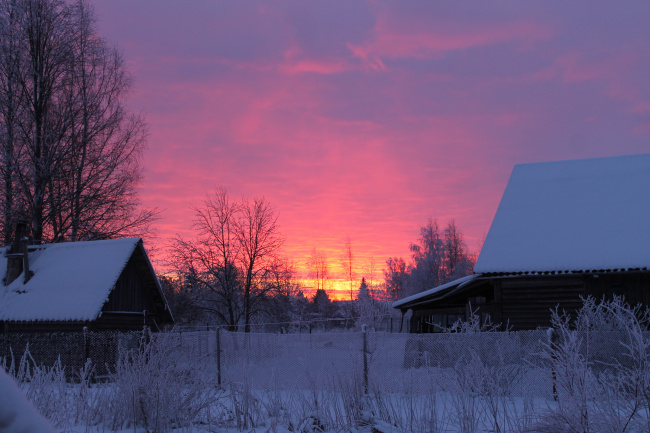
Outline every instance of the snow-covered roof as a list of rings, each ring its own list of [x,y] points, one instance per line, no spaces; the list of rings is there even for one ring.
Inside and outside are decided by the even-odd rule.
[[[126,238],[109,240],[62,243],[43,245],[29,253],[29,268],[35,275],[24,285],[24,272],[8,286],[0,285],[0,320],[15,321],[86,321],[96,319],[138,243],[140,238]],[[0,278],[6,274],[7,259],[0,258]]]
[[[512,173],[474,269],[475,273],[560,272],[642,269],[650,266],[650,154],[516,165]]]
[[[425,291],[412,295],[397,301],[392,304],[392,308],[399,308],[419,303],[421,301],[428,300],[448,289],[459,287],[471,281],[479,275],[468,275]]]

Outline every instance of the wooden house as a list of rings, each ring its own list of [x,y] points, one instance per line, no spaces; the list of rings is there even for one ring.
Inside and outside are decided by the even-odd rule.
[[[579,160],[515,165],[474,269],[474,274],[395,302],[393,306],[405,313],[411,310],[410,332],[434,332],[450,325],[457,320],[466,320],[470,310],[475,311],[485,320],[489,316],[492,322],[505,325],[514,330],[531,329],[550,326],[551,309],[558,308],[571,313],[582,305],[581,297],[592,296],[599,298],[622,294],[629,303],[650,306],[650,154]]]
[[[4,252],[5,259],[0,261],[0,275],[5,275],[4,284],[0,285],[0,332],[34,332],[79,331],[85,329],[91,331],[116,330],[120,331],[141,330],[146,326],[156,332],[174,321],[155,273],[140,238],[109,240],[18,246],[16,242]]]

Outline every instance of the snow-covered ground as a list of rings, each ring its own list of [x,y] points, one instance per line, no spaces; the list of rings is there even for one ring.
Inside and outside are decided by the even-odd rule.
[[[49,422],[36,411],[33,406],[26,398],[15,382],[13,378],[9,377],[1,367],[0,369],[0,433],[52,433],[54,430]]]
[[[649,400],[631,397],[623,370],[589,368],[580,351],[570,352],[581,339],[568,339],[564,352],[545,353],[546,332],[530,333],[445,334],[433,336],[369,333],[366,346],[367,383],[364,372],[363,334],[354,332],[299,334],[221,334],[221,375],[217,369],[216,334],[207,332],[163,336],[122,358],[110,382],[93,382],[91,363],[77,375],[75,384],[67,383],[61,366],[21,368],[15,363],[12,371],[20,380],[21,388],[31,402],[60,432],[305,432],[413,432],[510,432],[533,431],[533,425],[551,431],[589,426],[589,431],[638,431],[647,427]],[[0,414],[9,407],[29,407],[11,382],[2,382],[12,403],[0,406]],[[553,374],[555,370],[558,401],[553,398]],[[28,409],[20,409],[20,414],[29,414]],[[29,417],[32,423],[40,418]]]

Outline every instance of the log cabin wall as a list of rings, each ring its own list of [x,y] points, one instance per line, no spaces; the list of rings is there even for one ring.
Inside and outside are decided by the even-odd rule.
[[[578,273],[555,275],[538,275],[494,276],[464,291],[444,299],[414,307],[410,332],[417,333],[435,332],[442,326],[450,326],[450,317],[455,320],[461,316],[466,320],[471,302],[472,310],[477,310],[481,316],[489,314],[492,322],[512,330],[529,330],[551,326],[551,310],[557,308],[575,317],[576,312],[582,307],[582,299],[588,296],[592,296],[597,299],[610,299],[614,295],[622,295],[628,303],[650,306],[650,272],[643,270],[637,271],[589,273]],[[484,303],[476,301],[484,298]]]
[[[422,310],[414,311],[410,321],[409,333],[433,333],[442,332],[447,328],[453,325],[458,320],[465,320],[466,309],[463,305],[459,307],[442,308],[427,310]]]
[[[557,308],[561,311],[565,311],[575,317],[576,312],[582,307],[582,299],[591,296],[597,299],[610,299],[614,295],[622,295],[628,303],[650,306],[650,273],[641,271],[639,272],[616,272],[573,274],[566,275],[505,278],[499,280],[501,299],[502,322],[508,322],[513,330],[534,329],[551,325],[551,310]]]
[[[511,330],[524,330],[535,329],[539,327],[547,327],[551,325],[551,310],[557,307],[572,314],[582,305],[581,297],[586,295],[582,274],[577,276],[555,277],[542,277],[534,276],[528,277],[506,278],[500,279],[501,322],[508,325]]]
[[[625,300],[631,304],[638,304],[650,306],[650,272],[640,270],[629,272],[615,272],[596,274],[591,275],[585,279],[586,289],[588,293],[597,299],[610,298],[614,295],[624,296]]]

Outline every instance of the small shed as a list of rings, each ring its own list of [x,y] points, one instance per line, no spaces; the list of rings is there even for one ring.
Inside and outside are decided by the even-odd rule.
[[[4,284],[0,285],[0,332],[59,332],[88,330],[92,331],[115,330],[119,331],[142,330],[145,325],[155,332],[174,322],[173,318],[141,239],[137,238],[118,239],[22,246],[20,252],[16,246],[4,250],[4,260],[0,260],[0,275],[5,275]]]
[[[551,309],[558,308],[571,313],[582,305],[581,297],[592,296],[599,298],[622,294],[629,303],[650,305],[650,154],[515,165],[474,269],[474,274],[395,302],[393,306],[404,312],[413,310],[410,332],[431,332],[450,325],[454,320],[466,319],[470,311],[476,311],[482,318],[506,325],[515,330],[545,327],[550,324]]]

